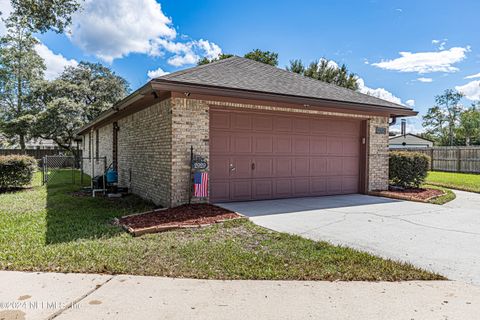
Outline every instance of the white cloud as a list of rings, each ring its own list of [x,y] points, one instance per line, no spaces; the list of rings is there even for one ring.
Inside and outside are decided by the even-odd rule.
[[[363,79],[359,78],[357,81],[359,85],[359,91],[362,93],[370,95],[384,100],[399,104],[402,104],[401,99],[397,97],[390,92],[383,88],[375,88],[377,89],[370,88],[366,86]]]
[[[454,47],[447,50],[432,52],[420,52],[416,53],[408,52],[401,52],[399,53],[401,57],[391,60],[382,60],[381,62],[373,63],[373,65],[383,69],[404,72],[416,72],[421,74],[435,72],[454,72],[458,71],[458,68],[454,67],[453,64],[460,62],[466,58],[466,53],[470,51],[470,46],[465,47]]]
[[[480,78],[480,73],[476,73],[478,74],[469,75],[471,76],[467,76],[463,79],[469,79]]]
[[[206,40],[200,39],[197,43],[197,45],[200,49],[204,51],[204,56],[208,58],[209,59],[213,59],[218,57],[222,52],[221,48],[217,45],[214,43],[210,42]]]
[[[163,70],[163,69],[159,67],[159,68],[155,70],[151,70],[147,72],[147,76],[151,79],[163,76],[168,74],[170,73]]]
[[[421,77],[417,78],[417,81],[427,83],[433,82],[433,79],[431,78],[424,77]]]
[[[109,0],[85,0],[81,11],[74,15],[70,35],[72,42],[88,53],[93,54],[109,63],[117,58],[121,58],[131,53],[140,53],[149,54],[154,48],[154,40],[159,39],[175,39],[176,31],[171,25],[172,21],[162,12],[160,4],[153,0],[120,0],[113,3]]]
[[[5,19],[8,17],[12,10],[12,6],[11,5],[10,0],[0,0],[0,12],[2,13],[0,17],[0,36],[4,34],[6,30],[4,23],[1,19]]]
[[[81,11],[73,16],[73,23],[69,34],[71,41],[87,53],[92,54],[107,62],[111,62],[115,59],[124,57],[131,53],[138,53],[153,56],[162,56],[166,53],[173,54],[168,60],[169,64],[177,67],[189,64],[195,64],[200,57],[215,58],[222,52],[219,46],[207,40],[187,40],[182,34],[177,41],[177,33],[172,24],[172,20],[164,14],[160,4],[154,0],[117,0],[113,6],[111,0],[86,0]]]
[[[411,99],[410,99],[406,101],[405,104],[410,107],[414,107],[415,105],[415,100]]]
[[[175,54],[166,61],[171,65],[177,67],[190,64],[195,64],[202,56],[211,59],[217,58],[222,52],[221,48],[214,43],[204,39],[187,41],[183,43],[160,39],[155,41],[157,54],[162,54],[162,50]]]
[[[456,90],[464,94],[467,99],[477,101],[475,100],[480,100],[480,80],[474,80],[464,85],[455,87]]]
[[[66,59],[63,55],[52,52],[48,47],[41,43],[35,46],[35,49],[39,55],[43,58],[46,66],[46,70],[45,75],[46,79],[50,80],[54,79],[60,75],[63,71],[65,67],[70,66],[75,66],[79,63],[73,59]]]
[[[432,40],[432,44],[436,45],[437,46],[439,50],[443,50],[447,47],[446,46],[448,39],[444,38],[446,39],[438,40],[436,39]]]

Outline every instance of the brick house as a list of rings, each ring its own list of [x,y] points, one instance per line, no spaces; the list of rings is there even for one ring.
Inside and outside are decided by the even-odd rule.
[[[176,206],[187,202],[189,198],[190,174],[190,147],[194,146],[194,154],[207,159],[209,175],[209,198],[193,200],[215,202],[360,193],[386,189],[388,185],[388,135],[389,119],[418,114],[410,108],[306,77],[244,58],[234,57],[170,74],[152,80],[105,112],[78,132],[83,138],[84,157],[105,156],[118,170],[120,185],[129,188],[132,192],[163,206]],[[92,160],[85,160],[83,169],[89,174]]]

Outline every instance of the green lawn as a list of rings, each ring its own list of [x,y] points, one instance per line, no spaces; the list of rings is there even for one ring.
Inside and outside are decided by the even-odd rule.
[[[456,197],[455,193],[453,192],[449,189],[443,187],[432,185],[426,184],[421,187],[442,190],[445,194],[435,198],[429,200],[428,202],[434,204],[442,205],[451,201],[455,199]]]
[[[296,236],[270,231],[245,220],[238,220],[199,229],[173,231],[134,238],[119,228],[110,224],[111,218],[150,209],[152,205],[133,196],[118,200],[72,196],[72,192],[78,190],[80,186],[64,183],[43,187],[39,186],[39,175],[37,175],[33,189],[0,194],[0,270],[19,270],[151,275],[166,276],[223,279],[283,279],[314,280],[385,280],[389,281],[423,279],[421,280],[443,279],[441,276],[418,269],[410,265],[387,260],[350,249],[334,246],[324,242],[315,242]],[[66,183],[70,176],[67,172],[64,177]]]
[[[426,183],[439,186],[455,189],[467,191],[480,193],[480,174],[453,173],[449,172],[442,172],[430,171],[427,177]]]

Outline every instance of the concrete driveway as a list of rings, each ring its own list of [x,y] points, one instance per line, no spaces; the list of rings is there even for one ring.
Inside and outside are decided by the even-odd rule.
[[[315,240],[325,240],[335,244],[351,247],[396,260],[407,261],[417,266],[440,273],[450,279],[480,285],[480,194],[455,191],[457,199],[443,206],[361,195],[352,195],[260,201],[225,203],[220,205],[248,216],[257,224],[273,230],[295,234]]]

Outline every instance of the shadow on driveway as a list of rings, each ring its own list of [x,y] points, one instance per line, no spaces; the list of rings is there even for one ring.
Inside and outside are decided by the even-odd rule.
[[[328,196],[318,197],[293,198],[285,199],[253,201],[222,203],[216,205],[242,214],[251,217],[299,212],[316,210],[342,208],[349,207],[391,203],[402,202],[399,200],[356,194],[349,195]]]

